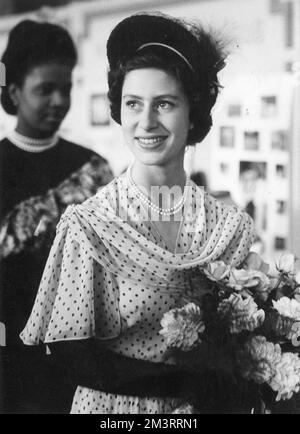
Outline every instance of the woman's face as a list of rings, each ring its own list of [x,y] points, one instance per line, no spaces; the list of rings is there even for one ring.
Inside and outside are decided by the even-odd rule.
[[[125,77],[122,91],[121,114],[121,122],[125,140],[137,159],[143,164],[164,166],[176,161],[183,163],[184,151],[190,126],[189,115],[189,103],[180,83],[174,76],[163,70],[154,68],[146,68],[129,71]]]
[[[46,137],[50,136],[56,132],[67,113],[70,107],[70,95],[72,83],[71,79],[72,71],[72,67],[56,63],[50,63],[34,67],[28,72],[24,79],[23,85],[20,87],[14,84],[9,87],[10,95],[17,107],[17,131],[22,134],[32,137]]]

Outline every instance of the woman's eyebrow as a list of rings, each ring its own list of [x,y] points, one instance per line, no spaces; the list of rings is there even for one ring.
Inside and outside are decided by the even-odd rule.
[[[139,99],[142,100],[143,98],[143,97],[132,94],[126,94],[122,96],[122,99],[129,98]]]
[[[170,94],[160,94],[162,95],[158,95],[153,98],[155,100],[160,99],[171,98],[175,100],[177,100],[180,98],[176,95]],[[140,100],[144,99],[144,97],[136,95],[130,94],[126,94],[121,98],[131,98],[140,99]]]
[[[161,94],[163,95],[159,95],[154,98],[155,99],[160,99],[171,98],[177,100],[180,98],[176,95],[172,94]]]

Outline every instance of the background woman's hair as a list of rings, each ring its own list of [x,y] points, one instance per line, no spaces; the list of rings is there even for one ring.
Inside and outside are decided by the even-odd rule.
[[[197,52],[194,53],[194,58],[192,64],[197,66],[193,71],[181,57],[164,47],[154,46],[149,46],[136,52],[128,59],[121,59],[118,63],[116,67],[110,69],[108,73],[109,96],[112,117],[117,123],[121,124],[120,112],[121,112],[121,98],[124,79],[127,73],[132,70],[150,67],[162,69],[170,73],[177,78],[182,85],[190,105],[190,116],[191,128],[188,135],[187,145],[192,145],[202,141],[208,133],[212,125],[211,110],[215,103],[219,92],[220,87],[217,76],[218,71],[224,67],[226,54],[221,42],[214,36],[212,32],[207,32],[198,25],[194,24],[189,24],[189,30],[193,35],[196,40]]]
[[[10,84],[15,84],[21,87],[26,76],[32,68],[52,62],[56,62],[74,67],[77,61],[77,52],[73,41],[67,30],[60,26],[55,24],[43,22],[38,22],[30,20],[24,20],[15,26],[10,32],[7,46],[3,54],[1,61],[5,64],[6,70],[6,86],[2,87],[1,98],[1,103],[4,110],[9,114],[16,115],[16,109],[9,95],[8,89]]]

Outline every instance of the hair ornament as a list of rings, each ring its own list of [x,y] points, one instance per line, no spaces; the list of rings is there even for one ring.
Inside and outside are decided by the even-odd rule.
[[[191,64],[186,58],[183,54],[173,47],[169,45],[163,43],[155,42],[150,42],[142,45],[136,50],[137,52],[147,47],[152,46],[160,46],[168,49],[172,51],[178,55],[188,66],[194,73],[195,71]]]

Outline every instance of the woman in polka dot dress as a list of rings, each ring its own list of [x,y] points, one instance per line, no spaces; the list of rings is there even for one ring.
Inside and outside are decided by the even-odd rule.
[[[122,175],[82,205],[69,207],[60,222],[31,316],[21,336],[25,344],[36,345],[42,341],[50,347],[51,357],[61,363],[77,382],[78,386],[73,401],[71,413],[132,414],[171,413],[182,401],[202,392],[197,388],[197,375],[186,368],[168,363],[170,354],[163,336],[159,334],[161,318],[165,312],[179,305],[186,294],[192,290],[190,277],[195,267],[220,259],[237,266],[245,259],[253,239],[253,227],[250,217],[236,208],[222,206],[186,177],[183,165],[185,148],[203,140],[211,126],[211,110],[216,100],[219,88],[217,74],[224,64],[224,54],[218,42],[200,27],[160,14],[139,14],[130,17],[118,24],[109,37],[107,49],[110,68],[108,78],[112,118],[122,126],[125,140],[135,156],[134,164]]]

